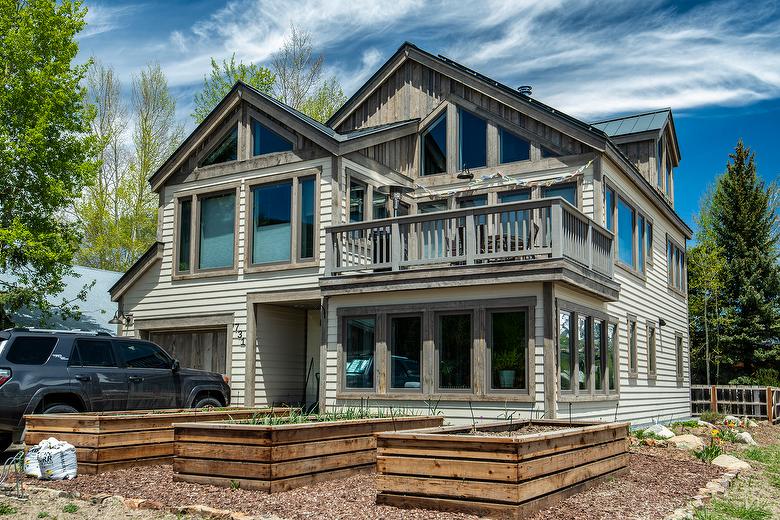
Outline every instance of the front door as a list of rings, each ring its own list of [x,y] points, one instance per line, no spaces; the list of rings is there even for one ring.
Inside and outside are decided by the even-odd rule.
[[[182,406],[177,383],[178,379],[172,368],[173,361],[160,347],[149,342],[138,340],[115,340],[115,344],[126,366],[126,370],[129,387],[127,408],[131,410],[141,410],[175,408]]]
[[[77,339],[75,343],[68,364],[69,375],[74,384],[79,386],[90,407],[90,411],[114,411],[127,409],[128,383],[125,369],[119,368],[111,341],[106,339]]]

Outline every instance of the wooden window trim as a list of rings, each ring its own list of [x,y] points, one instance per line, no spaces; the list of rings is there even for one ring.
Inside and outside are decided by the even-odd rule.
[[[628,377],[634,379],[638,377],[638,319],[636,315],[628,314],[626,320],[627,330]],[[632,338],[631,329],[632,323],[634,326],[634,333]]]
[[[493,307],[485,309],[485,329],[484,333],[485,347],[485,360],[484,364],[486,369],[485,380],[485,392],[490,394],[501,395],[505,395],[509,394],[514,395],[525,393],[530,395],[531,379],[534,376],[532,359],[534,350],[531,328],[535,322],[534,311],[533,307],[521,306],[515,306],[513,307]],[[518,312],[516,311],[525,312],[526,316],[525,353],[525,388],[510,389],[492,388],[492,351],[493,347],[492,326],[492,315],[496,313],[509,312]]]
[[[235,182],[225,185],[213,186],[177,193],[174,197],[175,210],[174,227],[172,279],[177,280],[194,279],[235,274],[239,271],[237,257],[238,253],[239,225],[240,214],[239,210],[241,191],[241,183]],[[202,199],[229,193],[233,191],[235,195],[234,214],[234,224],[233,265],[228,268],[201,269],[197,267],[200,262],[199,256],[200,250],[200,207]],[[190,197],[192,201],[191,207],[190,250],[190,269],[186,272],[178,271],[179,242],[180,238],[179,228],[180,214],[179,216],[180,201]]]
[[[602,390],[595,390],[595,380],[593,376],[594,366],[594,351],[592,328],[594,319],[600,320],[605,328],[602,332],[602,342],[603,362],[607,362],[607,348],[609,325],[618,323],[605,312],[580,304],[557,298],[556,325],[556,357],[557,361],[556,374],[556,386],[558,390],[558,402],[603,401],[617,400],[620,396],[619,373],[619,343],[616,342],[613,361],[617,377],[615,389],[610,392],[608,370],[605,363],[604,370],[605,376],[602,381]],[[573,349],[572,364],[572,390],[560,390],[560,344],[558,338],[560,327],[560,317],[561,313],[571,314],[570,342]],[[579,320],[583,316],[586,320],[586,353],[591,361],[587,381],[588,390],[579,390],[579,355],[578,348]]]
[[[244,272],[252,273],[294,269],[302,269],[319,267],[320,259],[320,222],[321,216],[320,183],[321,173],[319,168],[293,171],[271,176],[252,179],[246,183],[244,198],[246,211],[245,228]],[[254,227],[254,196],[253,191],[256,187],[283,183],[292,181],[291,200],[291,253],[289,261],[281,261],[258,264],[253,264],[252,259]],[[300,233],[300,179],[314,178],[315,187],[314,194],[314,226],[315,232],[314,241],[313,258],[300,259],[300,249],[298,241]]]
[[[484,337],[486,311],[498,308],[524,308],[535,309],[537,299],[534,295],[526,297],[421,303],[417,304],[401,304],[355,307],[342,307],[337,310],[337,363],[338,367],[336,399],[351,399],[360,398],[402,401],[412,399],[452,402],[465,401],[535,403],[535,375],[530,373],[528,379],[528,390],[497,394],[487,391],[484,383],[485,371],[477,367],[483,367],[486,353]],[[408,315],[417,313],[423,315],[422,331],[423,339],[421,393],[390,389],[386,383],[389,373],[375,375],[375,389],[353,389],[342,391],[344,383],[343,368],[343,317],[376,315],[383,325],[377,325],[376,338],[377,354],[382,360],[374,362],[378,367],[380,362],[386,367],[388,356],[389,316]],[[472,314],[472,387],[471,392],[439,390],[437,386],[438,366],[437,360],[438,326],[438,314]],[[535,326],[532,320],[533,330],[529,330],[529,362],[535,367]]]
[[[685,380],[684,363],[685,339],[683,334],[676,330],[674,335],[675,341],[674,347],[675,349],[675,374],[677,385],[682,386]],[[678,347],[678,342],[680,346]]]
[[[648,320],[646,325],[647,363],[648,379],[653,380],[657,379],[657,355],[658,329],[655,323]],[[651,358],[653,362],[651,365]]]
[[[614,264],[635,277],[644,284],[647,280],[647,275],[648,267],[652,267],[652,261],[648,262],[648,257],[652,257],[652,247],[648,248],[648,244],[646,240],[644,253],[645,259],[645,268],[644,272],[620,260],[618,248],[619,232],[618,210],[620,198],[634,211],[634,224],[632,232],[632,253],[634,261],[638,267],[638,244],[639,236],[638,227],[641,215],[645,220],[645,226],[650,225],[653,229],[653,235],[655,235],[655,230],[654,219],[648,215],[645,211],[641,210],[639,205],[613,182],[605,176],[604,179],[604,189],[602,194],[604,203],[604,224],[606,228],[606,214],[607,210],[606,201],[606,190],[611,189],[615,197],[613,215],[615,246]]]

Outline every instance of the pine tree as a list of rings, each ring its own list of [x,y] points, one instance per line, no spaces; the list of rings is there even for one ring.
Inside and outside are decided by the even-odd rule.
[[[768,185],[756,174],[755,155],[740,139],[727,167],[727,171],[718,180],[713,199],[712,209],[714,240],[723,256],[725,266],[723,273],[723,303],[725,323],[720,338],[724,350],[734,359],[742,362],[743,367],[735,366],[736,371],[748,375],[753,374],[758,363],[776,367],[780,364],[780,350],[777,345],[780,334],[780,272],[778,268],[778,247],[776,189],[772,183]]]

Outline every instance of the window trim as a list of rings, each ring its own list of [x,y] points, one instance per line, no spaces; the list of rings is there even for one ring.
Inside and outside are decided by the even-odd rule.
[[[403,393],[411,395],[422,395],[423,393],[425,368],[426,369],[424,356],[425,348],[425,317],[423,312],[402,312],[389,312],[385,315],[386,323],[386,358],[385,363],[386,371],[387,391],[391,393]],[[393,370],[392,357],[393,353],[392,348],[392,320],[395,318],[408,318],[417,316],[420,320],[420,386],[418,389],[410,388],[397,388],[392,386],[392,368]]]
[[[173,255],[174,263],[172,273],[172,280],[180,280],[214,276],[222,276],[238,273],[238,261],[240,221],[240,208],[241,186],[239,182],[233,182],[224,185],[207,187],[193,190],[187,190],[174,195],[175,213],[174,222]],[[229,193],[235,192],[234,220],[233,264],[229,267],[223,267],[204,269],[199,269],[200,237],[200,203],[202,199]],[[180,237],[179,223],[181,218],[179,201],[185,198],[192,198],[191,209],[190,248],[190,267],[188,271],[178,271],[178,265]]]
[[[626,323],[627,338],[628,376],[630,378],[638,378],[638,319],[636,315],[631,314],[627,314]],[[631,332],[631,325],[634,324],[634,333],[633,338]]]
[[[676,330],[674,334],[675,340],[675,376],[678,387],[680,386],[685,382],[684,361],[685,339],[683,334]]]
[[[556,375],[557,401],[563,402],[613,400],[619,399],[620,395],[619,374],[619,336],[616,340],[615,351],[612,356],[616,374],[616,382],[614,391],[609,390],[608,359],[608,341],[609,325],[618,322],[603,311],[558,298],[556,308],[556,330],[555,334],[556,350]],[[560,317],[562,313],[571,315],[570,334],[570,348],[572,348],[572,373],[571,378],[572,384],[570,390],[560,390]],[[603,386],[601,390],[595,390],[594,365],[594,353],[592,328],[594,319],[600,320],[604,327],[602,334],[602,358],[604,371]],[[586,321],[586,368],[588,372],[586,380],[588,388],[584,390],[579,390],[579,358],[578,347],[579,321],[580,317],[585,317]]]
[[[615,199],[612,218],[614,226],[613,230],[615,251],[614,264],[646,283],[648,267],[652,267],[652,261],[648,262],[648,257],[652,257],[652,242],[647,241],[647,226],[654,228],[654,219],[646,212],[629,196],[613,182],[605,177],[604,182],[604,189],[602,195],[605,215],[604,224],[606,229],[606,214],[608,210],[606,202],[606,193],[608,189],[612,191]],[[618,211],[621,198],[634,212],[634,222],[632,232],[632,255],[637,267],[625,263],[619,257],[619,228]],[[645,224],[644,261],[645,267],[644,271],[639,271],[639,228],[640,217],[644,218]]]
[[[646,324],[646,339],[647,361],[647,365],[648,379],[653,380],[657,379],[657,354],[658,332],[658,328],[655,322],[648,320]],[[651,358],[653,362],[651,364]]]
[[[673,238],[667,232],[666,237],[666,249],[665,254],[667,262],[667,288],[672,292],[687,299],[687,260],[688,262],[687,248],[682,246]],[[675,287],[675,266],[674,257],[675,247],[683,257],[681,267],[681,288]],[[670,245],[672,248],[672,263],[669,262],[669,251]]]
[[[459,401],[478,400],[489,402],[535,403],[536,380],[533,374],[528,375],[528,390],[497,394],[487,390],[484,379],[488,375],[485,370],[477,368],[477,364],[484,361],[486,347],[484,339],[485,327],[485,314],[488,309],[503,308],[528,308],[530,322],[528,347],[529,351],[528,360],[533,364],[536,354],[536,335],[534,316],[537,298],[533,295],[508,298],[468,300],[462,301],[438,301],[426,303],[352,307],[341,307],[337,309],[337,339],[336,346],[338,363],[337,388],[336,399],[353,399],[357,397],[390,400],[408,400],[411,393],[389,388],[387,363],[389,352],[389,322],[386,317],[392,315],[423,314],[422,333],[423,338],[421,392],[412,394],[415,398],[448,401]],[[472,313],[472,369],[471,374],[472,388],[468,392],[461,389],[440,392],[435,385],[439,367],[436,361],[437,333],[437,314]],[[377,315],[376,351],[378,356],[376,363],[379,372],[376,389],[361,391],[343,391],[343,317]],[[386,370],[383,378],[381,370]]]
[[[418,178],[432,178],[450,173],[449,168],[450,142],[450,131],[451,123],[448,119],[451,111],[448,109],[448,105],[445,101],[440,108],[429,115],[430,120],[419,132],[419,144],[420,150],[418,172]],[[429,174],[423,173],[425,161],[425,146],[424,141],[425,137],[430,131],[443,118],[445,118],[445,145],[447,149],[445,151],[445,171]],[[453,111],[457,114],[457,108]]]

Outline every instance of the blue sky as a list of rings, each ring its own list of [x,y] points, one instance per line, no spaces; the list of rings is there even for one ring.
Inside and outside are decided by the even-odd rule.
[[[233,53],[244,62],[268,63],[273,52],[280,46],[292,22],[311,32],[316,50],[325,54],[326,75],[337,74],[349,96],[407,39],[432,53],[443,54],[509,85],[531,84],[536,98],[585,121],[668,106],[673,108],[683,159],[676,173],[676,209],[691,225],[702,194],[715,175],[723,171],[729,154],[740,137],[756,152],[760,175],[771,181],[780,174],[779,122],[780,118],[780,4],[776,1],[748,2],[726,1],[688,2],[585,0],[509,1],[483,0],[477,3],[446,1],[398,0],[379,2],[368,0],[267,0],[132,2],[88,1],[88,25],[80,38],[81,58],[93,56],[116,69],[127,88],[133,75],[149,62],[160,63],[177,98],[177,113],[191,127],[190,115],[193,92],[200,86],[212,56],[222,60]]]

